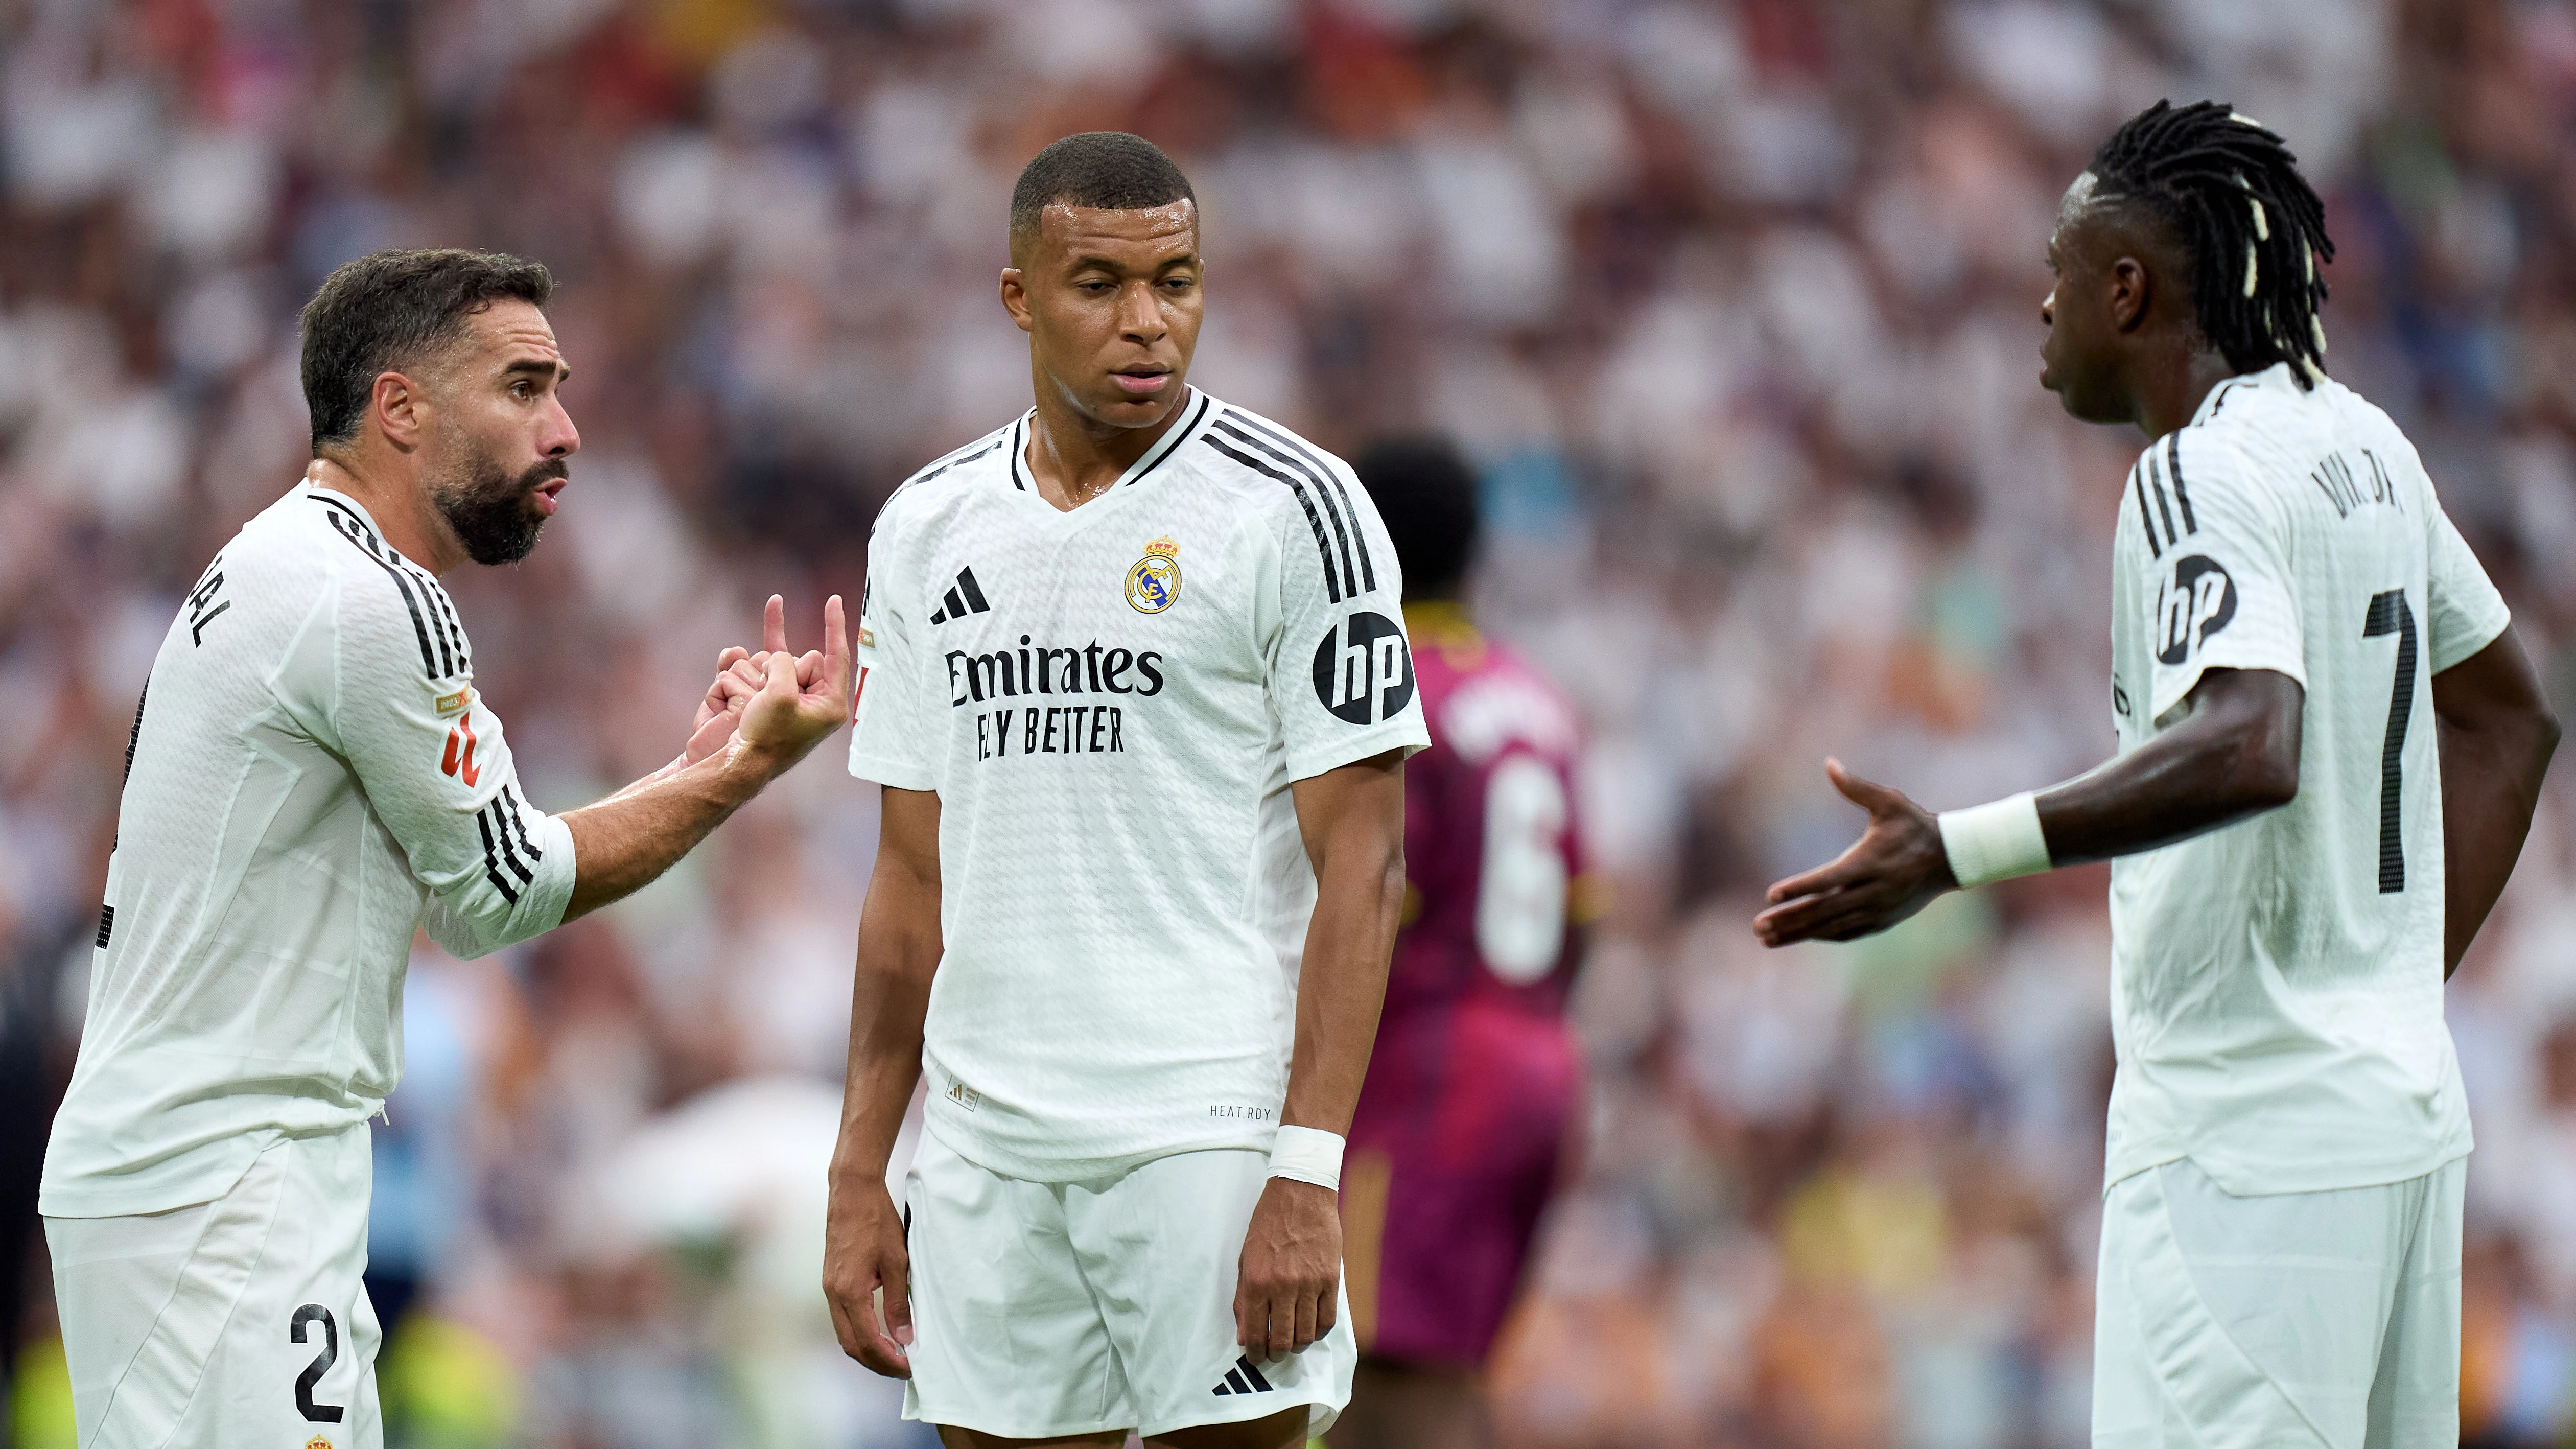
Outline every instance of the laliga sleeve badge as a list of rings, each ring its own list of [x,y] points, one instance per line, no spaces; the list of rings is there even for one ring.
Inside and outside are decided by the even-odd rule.
[[[1176,557],[1179,545],[1168,536],[1145,544],[1144,555],[1127,573],[1124,586],[1126,600],[1139,612],[1156,614],[1167,610],[1176,599],[1182,580]]]

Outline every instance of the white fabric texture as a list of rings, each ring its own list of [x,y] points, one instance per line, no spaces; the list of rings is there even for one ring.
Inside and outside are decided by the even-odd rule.
[[[855,776],[939,795],[943,945],[924,1023],[929,1132],[975,1161],[1018,1178],[1087,1181],[1173,1151],[1269,1147],[1286,1089],[1299,962],[1316,891],[1289,794],[1292,783],[1388,751],[1428,744],[1404,633],[1397,559],[1373,505],[1346,465],[1261,418],[1193,393],[1176,425],[1106,493],[1067,512],[1046,503],[1025,471],[1026,418],[917,475],[889,499],[874,528],[857,648],[860,679],[848,765]]]
[[[273,1139],[225,1193],[210,1202],[148,1215],[45,1219],[81,1449],[232,1449],[244,1445],[305,1446],[317,1438],[336,1449],[380,1449],[383,1431],[373,1369],[381,1333],[362,1283],[371,1167],[368,1130],[363,1124],[322,1135]]]
[[[2171,727],[2206,669],[2277,670],[2305,686],[2299,791],[2290,805],[2171,847],[2117,860],[2113,870],[2113,1025],[2118,1064],[2110,1111],[2106,1183],[2188,1155],[2231,1193],[2306,1192],[2415,1178],[2470,1150],[2470,1127],[2443,1007],[2444,847],[2431,675],[2481,650],[2507,626],[2506,606],[2449,523],[2413,449],[2383,412],[2330,379],[2303,393],[2284,365],[2215,387],[2192,423],[2148,447],[2127,483],[2115,550],[2113,706],[2123,754]]]
[[[2097,1296],[2093,1443],[2099,1449],[2270,1449],[2303,1444],[2338,1449],[2449,1449],[2458,1442],[2462,1209],[2467,1164],[2457,1159],[2425,1176],[2393,1184],[2311,1193],[2233,1197],[2188,1159],[2125,1178],[2106,1195]]]
[[[936,1138],[925,1137],[904,1185],[915,1334],[904,1416],[1019,1439],[1134,1428],[1147,1437],[1194,1425],[1249,1421],[1307,1404],[1310,1434],[1321,1435],[1348,1403],[1357,1354],[1345,1288],[1333,1329],[1302,1352],[1277,1360],[1248,1355],[1236,1344],[1232,1300],[1249,1218],[1268,1180],[1267,1159],[1255,1151],[1217,1149],[1164,1156],[1115,1176],[1086,1183],[1039,1183],[1002,1176],[963,1158]]]
[[[400,988],[414,933],[423,923],[448,950],[475,956],[558,924],[575,878],[570,828],[526,805],[500,722],[473,691],[470,650],[451,603],[432,578],[384,544],[363,509],[343,495],[301,483],[249,522],[206,570],[159,649],[137,714],[77,1065],[48,1146],[41,1210],[55,1217],[147,1213],[210,1200],[238,1180],[266,1134],[319,1132],[360,1123],[377,1111],[400,1075]]]

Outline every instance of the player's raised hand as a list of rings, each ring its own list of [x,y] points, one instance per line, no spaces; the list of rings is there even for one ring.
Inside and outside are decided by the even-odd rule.
[[[1234,1307],[1239,1345],[1256,1358],[1273,1361],[1303,1351],[1336,1323],[1342,1254],[1341,1226],[1336,1196],[1330,1188],[1285,1178],[1269,1178],[1254,1211],[1240,1259]]]
[[[1869,812],[1870,820],[1860,839],[1833,862],[1774,884],[1767,893],[1768,908],[1755,918],[1755,932],[1767,947],[1808,940],[1846,941],[1881,931],[1912,915],[1939,894],[1956,886],[1936,818],[1897,790],[1860,778],[1830,758],[1825,768],[1837,791]]]
[[[842,598],[835,594],[825,603],[823,648],[800,657],[788,653],[782,599],[773,594],[765,608],[763,653],[752,658],[764,678],[760,688],[746,703],[735,734],[739,743],[781,758],[780,768],[793,763],[848,719],[852,662]]]
[[[881,1180],[853,1183],[846,1191],[836,1180],[828,1208],[823,1286],[836,1334],[845,1353],[879,1375],[900,1379],[912,1376],[907,1352],[914,1339],[909,1302],[909,1264],[903,1224]]]
[[[755,665],[749,651],[737,645],[720,652],[717,673],[694,716],[689,737],[678,763],[681,767],[695,764],[722,749],[733,736],[744,708],[765,683],[765,672]]]

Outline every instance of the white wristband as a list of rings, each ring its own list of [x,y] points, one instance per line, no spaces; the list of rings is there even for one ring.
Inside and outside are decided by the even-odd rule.
[[[1270,1156],[1269,1177],[1282,1177],[1313,1184],[1337,1191],[1346,1141],[1342,1136],[1318,1129],[1283,1124],[1278,1128]]]
[[[2036,807],[2036,794],[2026,792],[1984,805],[1941,813],[1937,818],[1948,860],[1961,887],[1972,887],[2051,870],[2052,863]]]

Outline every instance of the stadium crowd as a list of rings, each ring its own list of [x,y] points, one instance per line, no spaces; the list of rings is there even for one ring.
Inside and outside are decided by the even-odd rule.
[[[46,1109],[69,1070],[135,695],[182,592],[222,540],[298,475],[306,450],[293,313],[331,266],[384,245],[476,245],[545,261],[584,441],[564,514],[527,564],[450,578],[535,799],[562,809],[668,759],[717,649],[747,637],[773,588],[804,621],[826,591],[857,596],[873,509],[908,471],[1026,406],[1024,347],[993,296],[1010,178],[1044,142],[1076,129],[1135,129],[1173,151],[1203,199],[1212,303],[1194,379],[1346,453],[1396,430],[1450,431],[1483,467],[1490,524],[1478,608],[1567,688],[1589,727],[1585,836],[1612,894],[1576,1004],[1594,1075],[1583,1172],[1551,1215],[1529,1297],[1492,1369],[1510,1445],[1994,1449],[2083,1442],[2108,1043],[2103,873],[2074,871],[1944,903],[1887,938],[1766,955],[1747,924],[1765,883],[1840,849],[1857,820],[1824,782],[1825,753],[1954,806],[2072,775],[2108,752],[2109,527],[2139,438],[2071,423],[2034,381],[2055,197],[2113,122],[2160,95],[2227,98],[2287,136],[2330,201],[2333,370],[2405,426],[2576,716],[2576,3],[2534,0],[230,0],[0,0],[0,702],[0,1324],[16,1443],[71,1444],[33,1198]],[[874,849],[874,802],[826,749],[645,895],[493,960],[415,956],[407,992],[408,1079],[379,1125],[374,1287],[398,1321],[382,1368],[395,1443],[425,1446],[921,1445],[892,1388],[840,1359],[815,1285],[858,903]],[[2561,770],[2507,900],[2448,995],[2474,1112],[2462,1434],[2476,1444],[2559,1443],[2576,1430],[2576,784]]]

